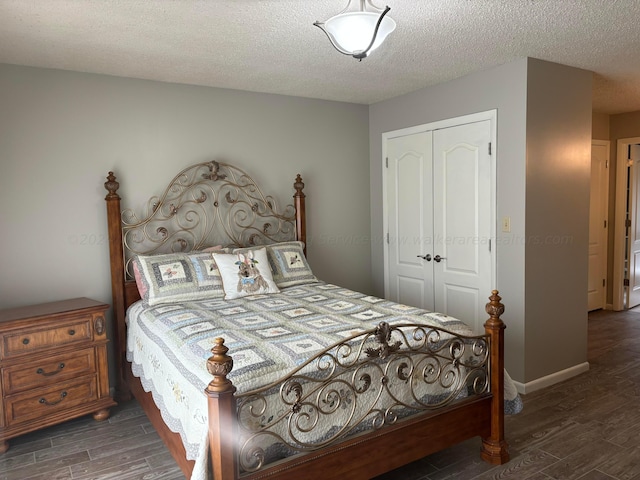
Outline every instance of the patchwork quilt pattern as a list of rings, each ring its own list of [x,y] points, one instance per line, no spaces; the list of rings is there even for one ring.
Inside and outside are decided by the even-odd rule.
[[[422,323],[441,327],[464,336],[473,334],[468,326],[454,318],[370,296],[330,284],[320,282],[282,289],[280,294],[257,295],[228,300],[217,298],[192,302],[145,307],[140,302],[133,305],[128,312],[128,360],[132,362],[134,374],[140,377],[146,391],[151,390],[167,424],[181,434],[189,459],[197,459],[193,478],[205,478],[207,445],[206,400],[203,391],[211,379],[205,365],[216,337],[223,337],[234,360],[234,367],[229,376],[240,394],[275,381],[319,351],[351,335],[376,326],[382,321],[390,323]]]

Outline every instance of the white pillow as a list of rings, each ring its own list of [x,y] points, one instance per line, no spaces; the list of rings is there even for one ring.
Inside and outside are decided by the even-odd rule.
[[[299,241],[290,241],[266,245],[267,255],[275,284],[280,288],[319,282],[319,280],[313,274],[304,254],[304,243]],[[233,253],[245,252],[250,248],[241,248],[239,249],[234,249]]]
[[[279,293],[279,290],[273,279],[265,248],[258,248],[232,254],[212,253],[221,275],[226,300],[252,295],[275,293]]]

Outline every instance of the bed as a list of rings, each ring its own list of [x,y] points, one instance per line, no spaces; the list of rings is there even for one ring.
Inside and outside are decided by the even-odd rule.
[[[315,278],[305,258],[307,245],[304,182],[299,174],[293,184],[293,204],[280,209],[274,196],[265,195],[247,172],[227,163],[212,161],[191,166],[179,172],[160,194],[150,199],[145,210],[122,209],[118,179],[110,171],[105,182],[114,316],[116,399],[125,400],[135,396],[188,479],[228,479],[371,478],[475,436],[482,437],[481,458],[495,465],[510,460],[504,433],[505,404],[517,412],[519,398],[512,394],[504,370],[504,324],[499,317],[505,309],[496,290],[489,297],[484,335],[475,335],[460,320],[352,291]],[[184,409],[174,414],[172,403]]]

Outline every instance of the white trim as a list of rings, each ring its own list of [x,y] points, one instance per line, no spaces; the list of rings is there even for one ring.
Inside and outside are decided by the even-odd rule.
[[[524,384],[523,383],[514,381],[518,393],[525,395],[561,382],[569,379],[588,371],[590,367],[588,362],[585,362],[578,365],[554,373]]]
[[[429,123],[382,133],[383,142],[387,139],[415,134],[421,132],[442,129],[462,125],[469,123],[474,123],[486,120],[492,120],[496,121],[497,115],[497,109],[466,115],[458,117],[441,120]],[[495,147],[491,154],[494,155]],[[383,158],[385,152],[383,152]]]
[[[609,281],[607,277],[608,253],[608,241],[610,225],[611,222],[608,215],[609,209],[609,186],[611,178],[610,157],[610,140],[592,140],[592,156],[593,154],[593,147],[598,146],[605,147],[606,155],[606,176],[605,189],[603,193],[603,198],[599,199],[604,203],[604,212],[606,223],[603,244],[603,251],[602,266],[605,278],[607,278],[606,283],[602,287],[604,291],[603,300],[603,304],[597,307],[606,309],[607,285]],[[591,224],[590,226],[590,233],[591,231]]]

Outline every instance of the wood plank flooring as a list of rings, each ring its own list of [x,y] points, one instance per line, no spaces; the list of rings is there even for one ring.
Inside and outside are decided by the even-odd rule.
[[[108,421],[96,422],[90,415],[13,439],[7,452],[0,456],[0,480],[7,480],[159,480],[184,480],[182,473],[137,403],[132,401],[114,408]]]
[[[376,480],[549,480],[640,480],[640,310],[625,312],[598,311],[589,315],[589,372],[562,383],[524,396],[525,409],[520,415],[507,417],[506,428],[512,459],[507,465],[491,466],[479,459],[480,440],[474,439],[430,456],[377,478]],[[117,406],[107,422],[95,422],[90,416],[68,422],[14,439],[7,453],[0,455],[0,480],[171,480],[184,478],[137,403],[133,401]]]

